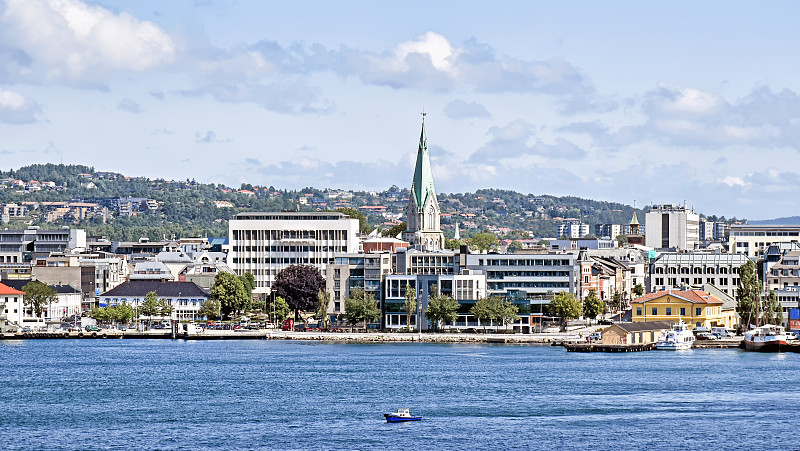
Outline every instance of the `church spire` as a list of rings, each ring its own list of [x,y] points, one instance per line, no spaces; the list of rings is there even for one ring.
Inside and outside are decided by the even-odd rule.
[[[432,198],[435,201],[435,189],[427,143],[424,120],[426,113],[422,112],[422,124],[415,169],[411,190],[417,205],[418,210],[422,211],[427,201]]]
[[[440,227],[440,210],[435,189],[425,129],[425,114],[423,111],[421,131],[413,179],[412,180],[411,193],[406,211],[406,219],[407,229],[404,233],[404,239],[416,247],[433,251],[443,249],[444,245],[444,237]]]

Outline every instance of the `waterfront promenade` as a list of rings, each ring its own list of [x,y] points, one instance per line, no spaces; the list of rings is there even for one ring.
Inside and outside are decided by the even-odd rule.
[[[97,332],[32,332],[21,334],[4,334],[0,337],[7,340],[20,339],[174,339],[197,340],[285,340],[308,341],[377,342],[418,342],[441,343],[497,343],[543,345],[555,345],[585,343],[585,336],[598,328],[593,326],[581,330],[558,333],[518,334],[478,333],[437,333],[399,332],[310,332],[282,331],[274,329],[250,330],[208,330],[190,334],[166,332],[162,330],[149,330],[145,331],[131,330],[124,331],[103,329]],[[700,341],[695,343],[695,348],[738,348],[741,337],[726,340]]]

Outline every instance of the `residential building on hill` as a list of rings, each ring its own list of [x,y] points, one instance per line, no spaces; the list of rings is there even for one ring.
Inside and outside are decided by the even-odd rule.
[[[38,258],[46,258],[53,252],[63,252],[67,249],[86,248],[86,231],[82,229],[73,229],[65,228],[53,230],[43,230],[34,225],[23,230],[0,230],[0,263],[19,263],[30,262]]]

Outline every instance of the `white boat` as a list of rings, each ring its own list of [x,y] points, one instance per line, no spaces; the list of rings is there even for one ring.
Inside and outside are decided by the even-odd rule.
[[[684,322],[681,320],[677,323],[673,324],[672,328],[661,335],[656,343],[656,350],[686,350],[691,349],[695,340],[694,334],[688,328]]]
[[[743,342],[746,351],[778,352],[782,350],[786,347],[787,337],[783,327],[775,325],[764,325],[751,330],[745,333]]]

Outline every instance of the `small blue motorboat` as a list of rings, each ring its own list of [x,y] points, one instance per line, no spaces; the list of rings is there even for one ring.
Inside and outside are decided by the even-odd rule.
[[[403,409],[399,409],[395,412],[389,413],[384,414],[387,422],[397,422],[418,421],[422,420],[422,416],[412,416],[410,413],[408,408]]]

